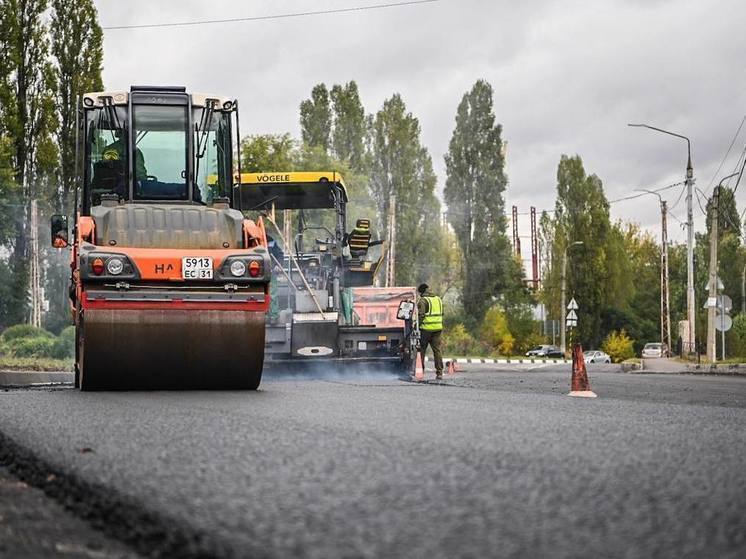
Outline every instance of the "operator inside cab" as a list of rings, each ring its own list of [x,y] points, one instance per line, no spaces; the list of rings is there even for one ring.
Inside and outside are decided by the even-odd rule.
[[[87,157],[93,206],[99,204],[102,195],[116,195],[119,202],[144,200],[175,201],[208,204],[214,199],[230,196],[230,167],[227,163],[230,153],[230,114],[200,107],[193,108],[193,149],[190,166],[189,108],[184,104],[132,104],[130,116],[124,106],[107,106],[88,112]]]
[[[371,241],[370,224],[370,219],[358,219],[355,227],[347,236],[346,240],[352,258],[358,258],[362,259],[366,257],[369,247],[382,244],[383,240]]]

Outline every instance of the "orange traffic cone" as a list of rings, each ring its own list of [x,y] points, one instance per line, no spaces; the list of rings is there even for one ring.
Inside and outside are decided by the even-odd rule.
[[[571,390],[568,395],[575,397],[594,398],[598,396],[590,389],[590,384],[585,364],[582,348],[580,344],[574,344],[572,352],[572,367]]]
[[[422,358],[422,354],[418,351],[416,356],[415,369],[414,380],[419,381],[424,381],[425,379],[424,372],[424,368]]]

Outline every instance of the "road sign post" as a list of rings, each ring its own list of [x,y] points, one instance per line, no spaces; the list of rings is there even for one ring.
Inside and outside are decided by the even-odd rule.
[[[567,306],[567,311],[565,323],[563,327],[565,330],[577,327],[578,321],[578,317],[576,311],[579,307],[576,301],[573,297]]]

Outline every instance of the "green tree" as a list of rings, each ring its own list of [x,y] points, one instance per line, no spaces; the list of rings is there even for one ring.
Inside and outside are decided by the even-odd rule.
[[[413,285],[430,279],[441,264],[440,238],[441,234],[439,201],[435,195],[436,178],[429,153],[420,141],[420,122],[407,110],[404,102],[399,94],[395,94],[389,99],[385,100],[382,109],[378,111],[372,124],[371,134],[372,162],[370,178],[370,189],[378,211],[379,231],[383,231],[386,217],[389,213],[391,196],[396,195],[396,284],[401,285]]]
[[[320,146],[324,151],[328,151],[330,146],[330,137],[332,125],[332,114],[329,93],[325,84],[321,83],[312,88],[311,98],[301,102],[300,107],[300,118],[302,141],[311,146]]]
[[[714,189],[713,194],[708,198],[706,206],[707,220],[706,225],[707,235],[709,236],[711,230],[712,220],[712,213],[714,210],[714,195],[716,190],[718,194],[718,235],[720,239],[730,234],[741,237],[741,220],[737,207],[733,190],[726,186],[719,186]]]
[[[51,180],[57,161],[56,148],[52,138],[56,124],[54,116],[54,73],[49,60],[49,45],[48,30],[44,20],[49,5],[48,0],[0,0],[0,117],[0,136],[6,137],[11,144],[11,165],[13,169],[13,179],[20,189],[19,193],[21,210],[14,212],[15,238],[9,243],[10,255],[9,264],[12,276],[13,292],[21,294],[28,293],[28,251],[30,203],[32,199],[44,199],[49,197]],[[13,307],[10,319],[19,322],[26,317],[27,303],[24,295],[21,304]]]
[[[610,228],[606,247],[607,281],[606,300],[602,315],[601,335],[614,330],[626,330],[634,340],[636,352],[641,350],[644,343],[660,339],[660,248],[655,239],[648,233],[641,230],[638,225],[617,223]],[[672,337],[672,343],[676,341],[675,333]]]
[[[580,156],[570,157],[563,155],[558,166],[557,177],[557,198],[555,206],[555,230],[554,261],[560,264],[566,249],[574,242],[583,242],[582,247],[576,247],[568,255],[567,294],[576,298],[580,307],[578,314],[578,330],[581,342],[587,346],[597,346],[601,339],[601,313],[608,299],[609,283],[607,252],[610,230],[609,205],[604,193],[601,180],[595,175],[587,175]]]
[[[366,125],[365,112],[359,96],[358,86],[355,81],[351,81],[344,85],[333,85],[331,92],[331,97],[333,108],[333,120],[332,145],[334,154],[339,159],[349,161],[352,168],[358,171],[364,170],[365,164],[365,145]]]
[[[57,133],[60,159],[59,166],[60,209],[66,211],[69,207],[69,194],[73,190],[76,177],[75,166],[75,131],[77,100],[81,94],[90,91],[99,91],[103,89],[101,74],[103,53],[102,42],[102,31],[99,25],[96,8],[92,0],[52,0],[51,51],[55,61],[55,72],[57,88],[55,101],[59,119],[59,127]]]
[[[487,82],[480,80],[463,97],[457,109],[456,124],[445,158],[447,177],[444,193],[448,211],[448,218],[458,238],[464,259],[464,286],[462,298],[465,312],[478,322],[490,304],[490,297],[498,294],[508,286],[513,264],[510,255],[510,246],[505,230],[504,203],[503,194],[508,183],[504,170],[503,143],[501,138],[502,126],[496,123],[493,111],[493,90]]]
[[[241,161],[242,171],[247,173],[287,171],[293,170],[294,160],[294,152],[297,148],[296,143],[288,133],[283,134],[271,134],[255,135],[244,137],[241,142]]]

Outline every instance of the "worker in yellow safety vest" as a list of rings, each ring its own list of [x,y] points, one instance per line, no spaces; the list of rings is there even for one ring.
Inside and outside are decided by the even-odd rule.
[[[417,307],[418,311],[420,334],[420,352],[424,364],[425,353],[429,345],[432,349],[435,362],[436,374],[436,379],[443,379],[443,362],[441,350],[441,335],[443,328],[443,303],[440,297],[431,293],[428,284],[424,283],[419,285],[418,290],[419,295]]]

